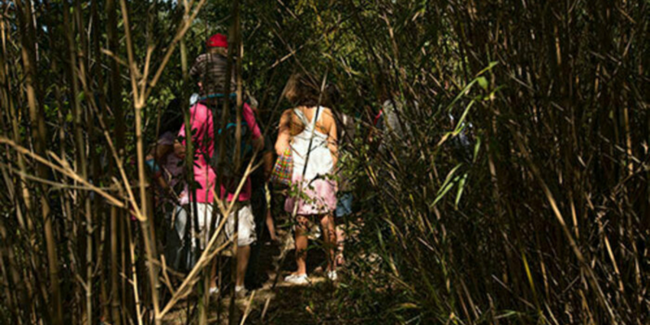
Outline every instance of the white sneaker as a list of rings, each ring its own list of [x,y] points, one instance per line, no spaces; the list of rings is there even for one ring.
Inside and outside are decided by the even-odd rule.
[[[337,281],[338,278],[337,273],[336,271],[328,271],[327,274],[327,278],[332,281]]]
[[[213,287],[209,289],[209,295],[217,295],[219,292],[219,288],[217,287]]]
[[[305,274],[300,275],[294,274],[292,274],[284,278],[284,281],[290,283],[300,285],[309,284],[310,282],[308,276]]]
[[[248,292],[244,286],[235,286],[235,296],[238,298],[244,298],[247,294]]]

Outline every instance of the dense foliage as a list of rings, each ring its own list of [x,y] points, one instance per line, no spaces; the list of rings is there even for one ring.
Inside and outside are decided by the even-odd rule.
[[[290,106],[281,95],[290,74],[300,70],[338,88],[338,96],[330,98],[333,109],[357,117],[358,129],[348,167],[354,178],[356,232],[346,248],[348,264],[341,286],[277,293],[281,301],[297,297],[294,305],[270,305],[278,323],[298,320],[318,323],[501,324],[643,324],[648,322],[650,188],[648,182],[650,27],[650,4],[646,1],[447,0],[443,1],[202,1],[54,1],[2,2],[0,74],[0,128],[2,187],[0,198],[0,319],[12,324],[105,322],[118,323],[165,321],[157,317],[169,301],[157,301],[158,270],[160,263],[151,229],[159,227],[149,196],[138,196],[142,154],[155,140],[163,108],[175,97],[185,103],[198,86],[186,76],[195,56],[204,51],[204,38],[216,32],[241,31],[243,81],[246,91],[258,99],[263,128],[272,135],[282,110]],[[386,142],[388,151],[376,148],[381,134],[372,124],[385,99],[400,104],[399,121],[408,131],[399,142]],[[139,222],[132,222],[129,207],[141,210]]]

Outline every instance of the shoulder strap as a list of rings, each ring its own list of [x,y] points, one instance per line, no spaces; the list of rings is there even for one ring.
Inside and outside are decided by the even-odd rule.
[[[324,109],[324,107],[320,106],[318,107],[317,107],[311,122],[312,127],[315,127],[316,125],[316,124],[320,118]]]
[[[309,126],[310,124],[303,112],[301,111],[297,108],[296,109],[295,107],[294,112],[298,117],[303,124],[305,125],[305,127]]]

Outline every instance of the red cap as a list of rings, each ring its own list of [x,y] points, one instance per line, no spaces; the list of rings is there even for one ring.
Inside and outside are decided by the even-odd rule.
[[[209,48],[216,47],[220,47],[227,48],[228,46],[227,37],[222,34],[218,33],[213,35],[207,40],[206,45]]]

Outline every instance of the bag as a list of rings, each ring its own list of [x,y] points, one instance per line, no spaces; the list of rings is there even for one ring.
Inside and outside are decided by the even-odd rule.
[[[271,181],[277,184],[290,185],[293,172],[293,163],[291,149],[288,147],[282,155],[278,157],[272,171],[271,177]]]
[[[192,246],[193,237],[189,235],[192,232],[188,229],[189,221],[187,212],[183,207],[177,206],[174,210],[167,214],[166,218],[168,222],[172,223],[170,228],[166,230],[167,241],[165,246],[164,253],[167,266],[179,272],[188,272],[192,270],[196,264],[200,253],[197,248]]]
[[[241,134],[239,146],[237,146],[237,116],[234,107],[236,107],[235,103],[231,103],[231,109],[229,113],[229,118],[224,129],[221,128],[221,108],[222,102],[220,99],[213,109],[213,114],[216,118],[215,125],[215,139],[216,147],[212,157],[212,166],[216,166],[215,172],[221,173],[222,179],[222,184],[228,193],[234,193],[244,176],[247,167],[253,157],[252,134],[248,124],[242,119],[241,124]]]

